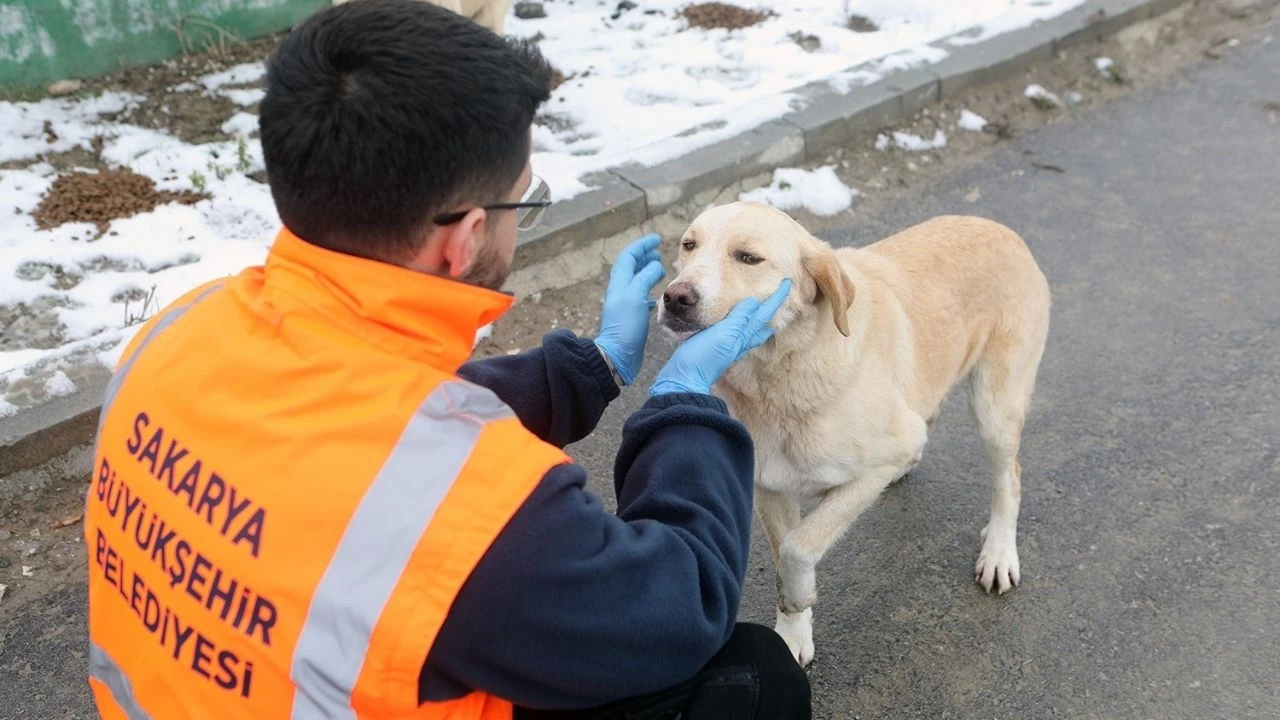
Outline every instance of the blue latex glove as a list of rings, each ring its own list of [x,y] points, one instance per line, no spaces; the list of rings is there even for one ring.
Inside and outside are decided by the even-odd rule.
[[[750,351],[769,339],[775,331],[768,324],[785,300],[792,286],[790,278],[783,280],[778,290],[762,303],[754,298],[748,298],[738,303],[726,318],[692,336],[679,347],[659,373],[650,391],[650,395],[685,392],[706,394],[725,371]]]
[[[649,293],[665,274],[658,249],[660,238],[657,234],[651,233],[631,243],[620,254],[612,269],[602,311],[600,331],[594,342],[607,358],[624,385],[631,385],[641,368],[652,308],[657,304]]]

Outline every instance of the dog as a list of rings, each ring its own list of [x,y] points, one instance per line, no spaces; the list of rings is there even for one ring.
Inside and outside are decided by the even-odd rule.
[[[918,462],[945,398],[966,376],[971,378],[970,402],[992,471],[992,505],[975,566],[975,581],[1001,595],[1021,582],[1016,536],[1021,490],[1019,443],[1049,330],[1050,286],[1020,235],[995,221],[969,216],[939,216],[862,248],[833,249],[785,213],[765,204],[738,202],[710,208],[694,219],[681,239],[673,279],[663,292],[656,323],[684,338],[724,318],[741,299],[765,299],[788,277],[794,287],[771,322],[775,335],[729,369],[712,390],[750,431],[756,445],[755,504],[773,556],[777,585],[776,629],[803,668],[815,655],[812,625],[816,564],[887,486],[907,474]],[[801,505],[817,503],[802,519]]]
[[[422,0],[469,18],[478,24],[489,29],[499,35],[504,34],[505,22],[514,0]],[[332,0],[332,5],[342,4],[352,0]]]

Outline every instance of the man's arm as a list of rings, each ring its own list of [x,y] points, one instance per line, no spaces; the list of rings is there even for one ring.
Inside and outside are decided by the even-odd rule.
[[[562,465],[549,472],[482,559],[459,594],[435,642],[419,679],[422,701],[442,701],[480,689],[524,706],[550,709],[587,707],[666,688],[688,679],[723,645],[735,623],[749,547],[753,448],[745,428],[727,414],[722,401],[707,395],[690,393],[656,396],[628,420],[615,469],[618,494],[618,516],[610,515],[584,486],[587,477],[578,465]]]
[[[512,408],[523,425],[543,441],[561,447],[581,439],[593,431],[609,402],[619,395],[619,389],[600,351],[591,339],[581,338],[566,330],[556,330],[544,336],[542,346],[516,355],[488,358],[467,363],[459,369],[458,376],[491,390],[505,403]]]

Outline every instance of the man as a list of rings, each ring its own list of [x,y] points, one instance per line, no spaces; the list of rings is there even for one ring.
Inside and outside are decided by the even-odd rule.
[[[263,265],[195,289],[152,319],[129,344],[105,395],[87,511],[91,685],[101,714],[109,718],[470,718],[561,717],[808,718],[808,681],[772,629],[735,623],[749,545],[753,451],[750,437],[708,390],[723,371],[771,334],[768,322],[789,291],[789,280],[770,299],[745,301],[727,319],[684,342],[658,374],[645,405],[627,421],[615,466],[616,517],[585,490],[586,474],[560,448],[590,433],[610,400],[638,376],[648,327],[651,289],[663,274],[654,235],[623,251],[611,273],[597,338],[556,331],[524,354],[466,363],[477,329],[501,316],[513,302],[500,288],[512,263],[516,236],[547,203],[530,169],[531,118],[548,95],[548,67],[532,46],[509,42],[448,11],[414,0],[357,0],[320,12],[291,32],[270,62],[260,120],[267,173],[283,228]]]

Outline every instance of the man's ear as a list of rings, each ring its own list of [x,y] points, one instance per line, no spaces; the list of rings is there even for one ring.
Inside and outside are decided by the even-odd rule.
[[[445,228],[441,253],[443,264],[442,270],[451,278],[456,279],[464,275],[472,266],[484,240],[486,213],[482,208],[474,208],[466,214],[462,220]]]
[[[814,301],[817,302],[824,297],[828,298],[833,314],[834,323],[842,335],[849,337],[848,311],[854,299],[855,289],[851,281],[842,269],[832,248],[824,243],[805,256],[803,262],[804,269],[816,283],[818,291]]]

